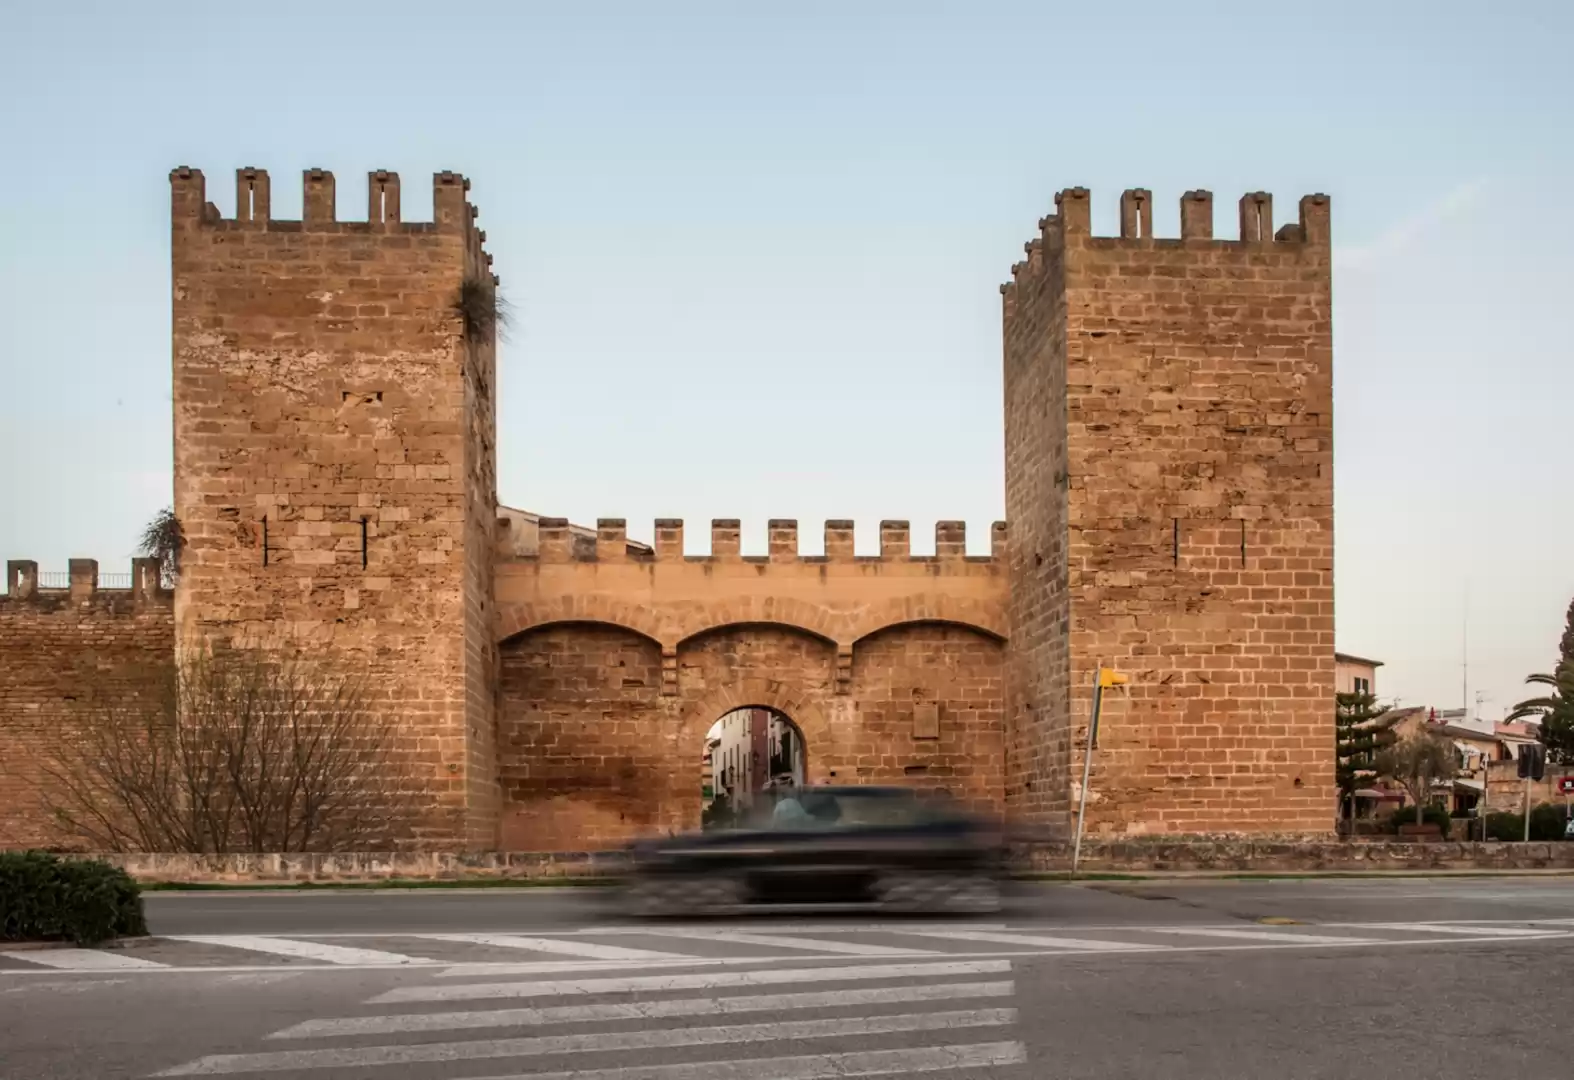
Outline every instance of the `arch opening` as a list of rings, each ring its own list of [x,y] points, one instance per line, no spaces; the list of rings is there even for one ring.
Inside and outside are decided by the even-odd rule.
[[[744,823],[769,810],[774,798],[782,789],[803,787],[807,773],[807,747],[801,728],[783,710],[762,706],[742,706],[728,710],[709,727],[704,743],[702,765],[701,824],[706,831]]]

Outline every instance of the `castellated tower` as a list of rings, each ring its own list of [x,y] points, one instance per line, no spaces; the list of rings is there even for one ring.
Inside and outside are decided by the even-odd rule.
[[[1129,688],[1107,696],[1086,807],[1088,834],[1328,833],[1335,813],[1331,281],[1328,198],[1317,194],[1300,200],[1298,222],[1273,231],[1271,196],[1253,193],[1240,200],[1240,239],[1214,239],[1212,196],[1199,190],[1183,196],[1179,240],[1151,236],[1151,194],[1137,189],[1120,197],[1120,237],[1092,236],[1088,191],[1063,190],[1003,292],[1007,512],[1011,528],[1010,657],[1007,684],[1007,806],[1026,820],[1063,825],[1077,809],[1093,681],[1100,662],[1131,676]]]
[[[237,172],[237,217],[225,220],[207,200],[201,171],[180,167],[172,172],[175,506],[188,540],[175,618],[183,645],[218,640],[354,661],[401,724],[392,764],[409,796],[390,809],[390,839],[430,847],[490,847],[495,844],[498,801],[494,747],[491,530],[495,517],[495,342],[490,310],[495,284],[462,176],[437,174],[432,222],[403,223],[398,175],[379,171],[370,176],[368,221],[338,222],[332,173],[306,171],[303,221],[273,220],[268,173],[255,168]]]

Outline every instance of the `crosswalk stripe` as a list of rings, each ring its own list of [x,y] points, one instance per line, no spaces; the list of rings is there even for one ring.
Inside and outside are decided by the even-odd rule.
[[[704,967],[757,965],[779,959],[771,956],[756,955],[711,958],[687,957],[665,960],[629,961],[586,960],[576,961],[541,961],[518,963],[487,961],[447,964],[437,974],[437,978],[472,978],[483,976],[539,974],[574,972],[609,972],[634,969],[639,970]]]
[[[657,936],[716,941],[724,943],[759,946],[837,954],[877,956],[901,956],[934,955],[934,951],[869,944],[857,942],[819,939],[794,935],[790,936],[701,929],[681,929],[663,928],[648,932]]]
[[[1320,924],[1342,929],[1370,929],[1409,932],[1417,932],[1486,937],[1541,937],[1549,935],[1549,931],[1523,927],[1451,925],[1420,923],[1363,923],[1359,924]]]
[[[950,940],[997,943],[1041,948],[1092,951],[1157,951],[1167,947],[1152,944],[1038,935],[1024,933],[975,930],[917,930],[906,932],[918,936]]]
[[[167,966],[156,962],[113,952],[89,949],[63,948],[65,949],[13,950],[0,952],[0,956],[53,969],[77,971],[115,971],[133,969],[162,968]]]
[[[831,1008],[1009,996],[1015,991],[1013,981],[983,981],[798,993],[679,999],[567,1006],[307,1020],[267,1036],[271,1039],[288,1039],[445,1031],[597,1021],[643,1020],[799,1009]]]
[[[164,940],[210,945],[341,965],[431,965],[435,961],[384,951],[333,945],[277,937],[230,935],[167,935]]]
[[[845,1077],[894,1076],[979,1069],[1022,1064],[1027,1061],[1026,1049],[1019,1041],[895,1050],[881,1050],[817,1055],[597,1069],[471,1078],[475,1080],[827,1080]]]
[[[1371,939],[1342,936],[1331,936],[1298,933],[1291,931],[1213,928],[1174,927],[1170,928],[1146,928],[1141,932],[1179,935],[1248,940],[1271,941],[1286,944],[1318,944],[1341,945],[1370,943]]]
[[[346,1069],[585,1052],[599,1052],[797,1040],[1009,1025],[1017,1021],[1016,1009],[983,1009],[962,1011],[902,1014],[734,1025],[588,1033],[474,1041],[267,1052],[255,1054],[210,1055],[156,1075],[163,1076],[216,1075],[246,1072],[321,1069]]]
[[[975,960],[943,962],[835,967],[670,973],[632,976],[534,982],[515,982],[399,987],[371,999],[368,1004],[553,996],[641,991],[684,990],[759,985],[892,979],[936,976],[990,974],[1010,971],[1010,960]]]
[[[526,950],[604,960],[656,960],[693,959],[693,955],[608,945],[574,939],[533,937],[508,934],[446,934],[420,935],[423,939],[484,945],[501,948]]]

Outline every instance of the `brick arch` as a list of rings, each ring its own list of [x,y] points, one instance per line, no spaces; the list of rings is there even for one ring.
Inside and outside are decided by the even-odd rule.
[[[897,598],[862,612],[845,640],[854,644],[876,633],[902,624],[929,623],[952,624],[973,630],[1002,643],[1008,637],[1004,613],[998,605],[951,597],[943,594],[934,594]]]
[[[685,708],[681,743],[689,758],[699,762],[705,734],[716,720],[735,709],[750,707],[768,708],[782,713],[798,728],[804,740],[806,751],[806,762],[812,778],[816,767],[816,745],[822,755],[831,744],[832,737],[830,723],[823,709],[805,694],[791,692],[782,682],[753,677],[710,694]]]
[[[702,610],[692,618],[686,619],[678,645],[698,636],[731,626],[770,625],[801,631],[836,647],[845,638],[846,617],[836,615],[824,606],[790,598],[751,596],[741,596]]]
[[[574,623],[598,623],[619,627],[646,638],[664,649],[671,647],[670,635],[664,636],[658,621],[649,608],[612,600],[597,594],[563,595],[543,602],[503,605],[498,612],[496,638],[499,644],[527,631],[555,624]]]

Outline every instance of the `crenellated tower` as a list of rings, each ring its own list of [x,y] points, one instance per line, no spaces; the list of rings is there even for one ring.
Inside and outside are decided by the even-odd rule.
[[[1093,236],[1088,191],[1063,190],[1003,293],[1006,495],[1010,528],[1010,640],[1007,686],[1007,805],[1028,820],[1061,825],[1077,804],[1094,672],[1101,662],[1131,674],[1130,691],[1108,699],[1089,789],[1088,831],[1095,834],[1322,833],[1333,827],[1333,542],[1331,273],[1328,198],[1316,194],[1300,200],[1298,220],[1274,231],[1272,196],[1256,192],[1240,199],[1238,239],[1215,239],[1211,194],[1193,191],[1182,197],[1180,239],[1153,238],[1150,192],[1131,189],[1120,198],[1120,237]]]
[[[225,219],[207,198],[201,171],[179,167],[172,172],[173,340],[176,509],[187,539],[175,619],[182,644],[215,640],[348,658],[372,674],[374,692],[399,716],[401,731],[393,761],[406,796],[390,809],[390,840],[442,847],[492,847],[498,811],[493,712],[496,654],[492,633],[492,530],[495,517],[495,285],[465,178],[448,171],[434,176],[432,221],[404,222],[398,174],[379,170],[369,175],[367,220],[337,221],[334,176],[317,168],[304,172],[303,221],[273,219],[269,174],[257,168],[237,170],[235,217]]]

